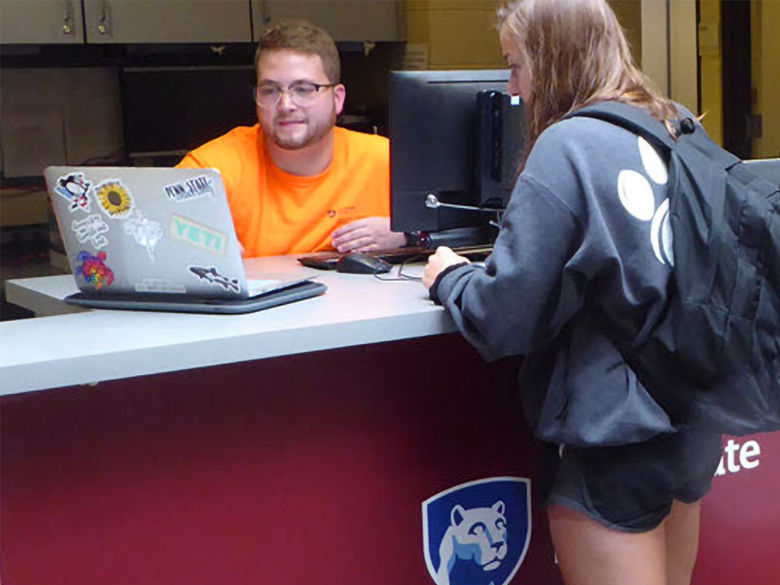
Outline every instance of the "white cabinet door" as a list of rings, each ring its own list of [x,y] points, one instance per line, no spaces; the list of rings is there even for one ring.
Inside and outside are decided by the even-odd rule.
[[[82,7],[81,0],[0,0],[0,43],[7,44],[17,43],[40,44],[83,43],[84,39],[82,24]]]
[[[255,40],[258,40],[264,28],[282,18],[299,18],[304,19],[325,29],[337,41],[401,41],[405,37],[402,1],[396,0],[252,0]]]
[[[249,0],[84,0],[87,43],[194,43],[251,42],[251,23]]]

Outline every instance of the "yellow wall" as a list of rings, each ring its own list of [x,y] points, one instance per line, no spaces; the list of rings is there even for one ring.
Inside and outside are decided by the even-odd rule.
[[[428,67],[434,69],[504,68],[495,26],[497,10],[504,2],[493,0],[407,0],[407,39],[410,44],[419,44],[427,47]],[[780,157],[780,68],[777,63],[780,50],[780,0],[752,0],[752,20],[753,84],[755,89],[754,112],[762,116],[763,136],[754,143],[754,157]],[[699,0],[700,21],[698,27],[701,74],[701,113],[705,114],[703,124],[714,140],[722,145],[722,62],[720,36],[720,0]],[[681,37],[691,40],[694,34],[689,16],[691,6],[687,6],[683,30],[673,30],[672,67],[673,84],[670,91],[673,98],[682,100],[692,110],[696,108],[695,88],[677,88],[675,79],[683,79],[687,84],[696,78],[687,71],[679,71],[682,61],[688,64],[691,51],[686,45],[684,53],[675,48]],[[642,0],[609,0],[626,33],[636,60],[641,66],[642,46]],[[659,87],[665,88],[665,74],[654,80]],[[682,7],[681,3],[672,7],[673,21]],[[694,0],[683,0],[692,6]]]
[[[496,11],[506,3],[499,0],[407,0],[407,43],[428,45],[428,68],[433,69],[464,69],[503,68],[505,64],[501,54],[496,27]],[[626,33],[637,61],[641,53],[641,24],[638,0],[609,0]]]
[[[778,61],[780,57],[780,3],[776,0],[754,0],[751,13],[752,29],[752,82],[754,90],[753,113],[762,116],[762,137],[753,142],[753,158],[780,157],[780,65]]]
[[[751,38],[753,113],[762,116],[762,137],[753,142],[753,158],[780,157],[780,68],[777,63],[780,52],[780,3],[776,0],[753,0],[751,6]],[[703,124],[715,141],[721,144],[723,136],[722,115],[722,47],[720,41],[721,26],[720,13],[720,0],[700,0],[699,51],[701,58],[701,91],[702,113],[706,114]]]
[[[641,42],[641,4],[639,0],[608,0],[608,1],[623,29],[632,51],[635,61],[641,66],[642,43]]]
[[[433,69],[481,69],[505,67],[498,40],[496,11],[503,3],[495,0],[407,0],[407,42],[417,44],[426,44],[428,48],[428,68]]]
[[[701,82],[701,112],[704,116],[702,123],[713,140],[719,144],[723,145],[722,102],[722,49],[720,39],[721,20],[720,15],[720,0],[700,0],[699,46]]]

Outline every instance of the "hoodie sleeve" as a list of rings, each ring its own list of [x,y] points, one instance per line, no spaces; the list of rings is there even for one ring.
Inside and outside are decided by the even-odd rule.
[[[438,298],[449,312],[461,332],[486,359],[497,359],[504,356],[530,353],[547,345],[582,305],[586,280],[576,269],[573,260],[581,244],[583,230],[575,214],[557,197],[539,182],[524,173],[518,181],[503,219],[499,235],[484,268],[468,265],[456,268],[443,276],[433,291],[432,298]]]

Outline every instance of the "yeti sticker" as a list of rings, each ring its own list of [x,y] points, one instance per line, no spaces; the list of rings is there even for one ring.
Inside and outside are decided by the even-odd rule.
[[[531,527],[530,504],[530,479],[511,477],[495,477],[461,484],[433,496],[422,503],[424,556],[429,573],[436,585],[506,585],[516,573],[526,554],[530,541]]]

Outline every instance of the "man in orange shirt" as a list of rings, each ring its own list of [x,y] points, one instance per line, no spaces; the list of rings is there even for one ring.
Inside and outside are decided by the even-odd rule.
[[[217,168],[222,174],[238,237],[247,257],[311,252],[336,248],[340,252],[359,252],[400,247],[406,242],[403,234],[390,231],[389,212],[389,141],[383,137],[355,132],[335,127],[336,118],[342,110],[345,98],[345,87],[339,83],[340,67],[338,52],[332,38],[322,29],[301,21],[276,25],[268,30],[260,41],[255,60],[257,79],[255,99],[259,124],[252,127],[239,127],[187,154],[178,167]]]

